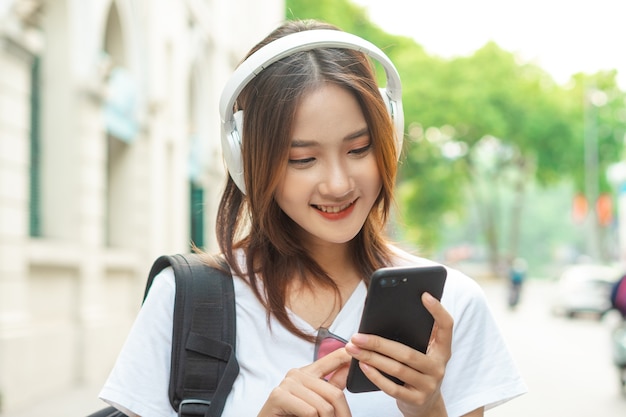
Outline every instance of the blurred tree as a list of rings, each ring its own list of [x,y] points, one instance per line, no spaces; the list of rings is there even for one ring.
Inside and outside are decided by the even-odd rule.
[[[571,144],[580,143],[580,136],[571,122],[570,115],[563,105],[565,101],[564,93],[544,71],[532,64],[520,64],[514,55],[501,49],[491,41],[471,56],[452,60],[442,68],[437,89],[447,102],[437,104],[427,113],[418,111],[431,117],[422,124],[433,126],[448,126],[449,133],[440,147],[448,146],[449,142],[462,142],[467,152],[458,155],[460,165],[453,175],[461,175],[475,208],[493,274],[500,274],[502,265],[517,256],[526,187],[535,177],[541,185],[553,184],[577,168],[571,163],[572,155],[565,151]],[[503,194],[506,189],[510,197],[507,202],[503,201]]]

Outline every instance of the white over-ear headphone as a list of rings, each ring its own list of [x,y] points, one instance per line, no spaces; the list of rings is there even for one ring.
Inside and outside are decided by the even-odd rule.
[[[404,119],[401,96],[401,83],[399,75],[391,60],[377,47],[371,43],[357,36],[337,30],[317,29],[293,33],[273,41],[258,50],[247,58],[234,72],[226,84],[220,99],[219,107],[222,127],[222,151],[230,176],[241,191],[246,193],[241,152],[242,142],[243,111],[233,112],[233,106],[240,93],[252,79],[271,64],[281,59],[298,52],[321,48],[339,48],[356,50],[362,52],[378,61],[385,70],[387,82],[386,87],[380,89],[381,93],[395,126],[396,138],[396,149],[398,158],[401,152],[404,127]]]

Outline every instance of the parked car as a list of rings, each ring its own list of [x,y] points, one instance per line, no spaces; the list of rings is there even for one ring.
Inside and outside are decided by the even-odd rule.
[[[595,264],[581,264],[571,266],[565,269],[559,278],[552,307],[552,313],[559,315],[564,315],[568,317],[574,317],[581,314],[592,314],[600,318],[611,309],[610,296],[611,288],[621,274],[620,270],[612,266]]]

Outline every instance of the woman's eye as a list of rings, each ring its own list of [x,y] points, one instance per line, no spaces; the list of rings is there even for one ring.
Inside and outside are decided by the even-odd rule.
[[[366,146],[354,149],[349,152],[350,153],[356,155],[361,155],[367,152],[371,149],[371,143],[368,143]]]
[[[310,158],[293,159],[289,159],[288,162],[289,164],[297,166],[303,166],[307,165],[311,163],[316,159],[312,157],[308,157]]]

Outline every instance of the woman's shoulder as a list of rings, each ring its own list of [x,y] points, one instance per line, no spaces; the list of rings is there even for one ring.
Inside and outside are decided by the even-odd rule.
[[[485,327],[485,323],[493,323],[493,319],[488,317],[492,315],[489,301],[480,283],[459,270],[435,261],[414,255],[398,248],[396,254],[397,258],[394,264],[399,266],[410,265],[441,265],[446,267],[447,275],[441,302],[454,319],[456,328],[470,327],[478,325]]]
[[[475,280],[459,270],[439,262],[413,254],[404,249],[396,246],[391,247],[394,257],[393,266],[408,266],[412,265],[425,266],[439,265],[445,267],[447,274],[445,288],[445,292],[450,293],[455,293],[464,294],[471,297],[475,296],[480,297],[484,295],[481,287]]]
[[[150,287],[146,298],[150,297],[153,294],[157,295],[161,298],[166,298],[173,297],[175,290],[175,277],[173,268],[171,266],[167,266],[155,275],[154,278],[150,284]]]

